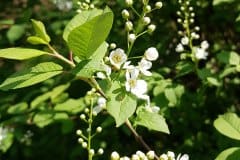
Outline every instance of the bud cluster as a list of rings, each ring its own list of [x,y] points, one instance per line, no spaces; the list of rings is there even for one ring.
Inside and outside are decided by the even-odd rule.
[[[171,151],[168,151],[168,152],[161,155],[160,155],[159,159],[162,160],[189,160],[189,156],[186,154],[182,155],[180,154],[176,157],[175,158],[175,153]]]
[[[178,31],[178,34],[182,37],[179,44],[176,46],[175,51],[180,53],[184,52],[185,53],[181,54],[181,59],[184,59],[188,57],[191,57],[193,61],[197,61],[201,59],[206,59],[208,55],[208,53],[206,50],[208,49],[209,45],[207,41],[202,41],[200,46],[198,45],[194,45],[194,40],[196,40],[200,39],[200,35],[197,32],[201,31],[199,26],[194,26],[195,18],[194,8],[190,5],[190,1],[188,0],[178,0],[178,2],[180,5],[180,10],[176,12],[179,17],[177,20],[178,23],[182,25],[183,31]]]
[[[113,152],[112,152],[111,156],[111,160],[153,160],[155,157],[155,152],[153,151],[149,151],[145,154],[144,152],[140,151],[138,151],[134,154],[129,157],[127,156],[120,157],[119,153],[115,151]]]
[[[84,2],[78,1],[77,4],[79,6],[79,10],[78,8],[77,12],[80,13],[85,10],[94,9],[95,7],[96,6],[92,3],[91,2],[90,0],[85,0]]]

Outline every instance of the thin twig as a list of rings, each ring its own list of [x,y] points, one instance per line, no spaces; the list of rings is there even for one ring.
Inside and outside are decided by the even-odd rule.
[[[149,146],[143,139],[136,131],[133,127],[130,121],[128,119],[125,123],[126,125],[130,130],[133,134],[136,140],[142,145],[143,145],[143,146],[147,151],[151,151],[152,150]],[[155,154],[154,156],[156,160],[159,160],[158,156]]]

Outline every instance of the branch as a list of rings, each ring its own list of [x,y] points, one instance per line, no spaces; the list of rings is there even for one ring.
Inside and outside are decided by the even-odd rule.
[[[147,151],[151,151],[152,150],[148,145],[143,139],[136,131],[133,127],[130,121],[128,119],[125,123],[126,125],[130,130],[133,134],[137,142],[138,141]],[[154,156],[156,160],[159,160],[158,156],[155,154],[155,156]]]

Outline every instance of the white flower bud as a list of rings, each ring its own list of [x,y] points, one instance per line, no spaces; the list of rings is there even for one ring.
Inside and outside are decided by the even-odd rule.
[[[182,44],[180,44],[182,43],[178,44],[175,50],[176,52],[180,52],[179,53],[184,51],[184,48]]]
[[[94,9],[95,7],[95,5],[94,4],[90,4],[89,8],[90,6],[90,9]]]
[[[83,142],[82,145],[83,148],[87,148],[87,143],[85,142]]]
[[[185,38],[184,36],[181,40],[181,43],[184,45],[188,45],[189,43],[189,38],[185,36]]]
[[[81,114],[80,117],[80,119],[85,120],[83,119],[87,119],[86,118],[85,114]]]
[[[83,143],[84,141],[82,138],[78,138],[78,141],[79,143]]]
[[[185,9],[182,5],[180,8],[181,11],[184,11]]]
[[[202,41],[201,44],[201,48],[205,49],[205,50],[209,48],[209,43],[205,40],[206,41]]]
[[[193,7],[189,7],[189,10],[192,11],[193,11]]]
[[[192,17],[190,20],[190,23],[194,23],[194,19]]]
[[[157,59],[159,55],[157,49],[153,47],[149,48],[145,51],[144,55],[146,59],[150,61],[154,61],[157,60]]]
[[[167,155],[170,159],[171,160],[175,159],[175,155],[174,152],[170,151],[169,152],[168,150]]]
[[[177,15],[179,15],[180,17],[181,13],[180,11],[179,11],[177,11]]]
[[[195,17],[195,13],[191,13],[191,17]]]
[[[197,31],[200,31],[200,27],[198,26],[197,25],[194,29]]]
[[[149,17],[144,17],[143,20],[144,25],[146,25],[150,24],[151,20]]]
[[[91,154],[89,155],[94,155],[95,153],[94,149],[90,149],[89,153]]]
[[[133,25],[131,21],[127,21],[125,24],[126,29],[127,31],[131,31],[133,29]]]
[[[182,23],[182,19],[180,18],[178,18],[177,21],[178,23]]]
[[[97,127],[96,132],[101,133],[102,131],[102,127],[98,126],[100,127]]]
[[[128,19],[130,15],[128,11],[129,10],[124,9],[121,14],[123,15],[121,16],[125,19]]]
[[[77,135],[82,135],[82,132],[79,128],[76,132]]]
[[[151,10],[152,9],[150,5],[146,5],[148,6],[145,6],[144,11],[147,13],[149,13]]]
[[[129,34],[128,39],[129,42],[132,43],[136,40],[136,38],[135,34]]]
[[[147,5],[148,1],[146,0],[142,0],[142,3],[145,5]]]
[[[135,154],[133,154],[131,158],[131,160],[140,160],[139,156]]]
[[[148,32],[151,33],[155,31],[156,27],[156,25],[152,24],[148,26]]]
[[[115,151],[113,152],[112,152],[111,156],[111,160],[119,160],[120,158],[119,154]]]
[[[166,154],[162,154],[160,157],[160,160],[168,160],[168,156]]]
[[[104,150],[101,148],[98,149],[98,154],[101,155],[104,153]]]
[[[133,4],[133,0],[125,0],[126,5],[128,6],[132,6]]]
[[[147,156],[149,160],[153,160],[155,155],[154,151],[149,151],[147,154]]]
[[[115,43],[111,43],[110,45],[110,49],[115,49],[117,47]]]
[[[85,108],[84,112],[87,113],[89,113],[89,109],[87,108]]]
[[[163,4],[160,0],[159,2],[157,2],[155,3],[155,7],[158,9],[162,8]]]

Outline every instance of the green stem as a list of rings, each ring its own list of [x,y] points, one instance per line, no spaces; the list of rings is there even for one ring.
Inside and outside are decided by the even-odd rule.
[[[91,144],[92,134],[91,136],[92,132],[92,128],[93,116],[92,114],[93,110],[93,99],[91,96],[91,102],[89,115],[88,126],[88,138],[87,136],[88,140],[88,148],[87,146],[88,154],[88,160],[92,160],[93,156],[90,152],[91,148]]]

